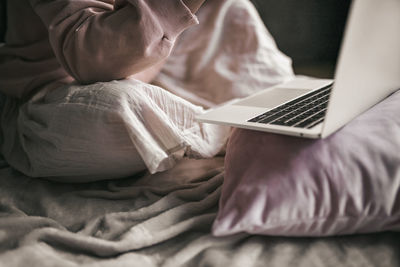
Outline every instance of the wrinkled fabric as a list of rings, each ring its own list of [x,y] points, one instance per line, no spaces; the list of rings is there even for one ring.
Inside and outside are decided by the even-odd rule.
[[[79,182],[122,177],[147,169],[152,173],[167,170],[185,155],[192,157],[212,157],[222,150],[230,133],[228,128],[215,125],[196,123],[195,116],[204,112],[203,107],[191,103],[207,106],[219,104],[235,97],[240,97],[274,84],[292,78],[291,61],[279,51],[254,8],[247,0],[220,0],[207,3],[198,13],[204,22],[203,26],[195,26],[192,31],[178,39],[175,50],[167,60],[155,83],[163,87],[158,87],[131,79],[83,85],[73,83],[56,87],[52,83],[44,87],[22,104],[17,100],[9,97],[2,115],[2,129],[4,136],[2,152],[7,161],[15,168],[29,176],[53,178],[64,181]],[[252,40],[245,42],[238,40],[234,42],[230,38],[240,32],[242,40]],[[193,35],[201,37],[197,41],[198,47],[193,46]],[[183,91],[192,96],[187,98]],[[165,88],[174,94],[168,93]]]
[[[218,215],[213,227],[213,234],[221,236],[242,232],[257,234],[288,236],[313,236],[313,237],[386,231],[400,231],[400,116],[400,90],[364,113],[333,134],[324,139],[314,140],[240,129],[235,129],[230,138],[225,159],[226,173]]]
[[[314,266],[335,267],[339,266],[396,267],[400,266],[400,233],[385,233],[327,238],[291,238],[254,235],[236,235],[225,237],[216,237],[211,234],[211,226],[216,215],[223,178],[223,158],[200,159],[183,159],[171,170],[153,175],[142,174],[124,179],[83,184],[62,184],[35,178],[30,178],[14,171],[0,160],[0,266],[15,267],[27,266],[31,267],[56,266],[114,267],[121,266],[154,267],[158,266],[171,267],[214,266],[251,267],[267,266],[274,267],[307,267]]]
[[[124,78],[128,76],[141,71],[165,59],[169,54],[178,35],[186,28],[197,23],[197,19],[186,5],[180,0],[129,0],[120,5],[113,0],[58,0],[54,1],[34,0],[22,0],[18,1],[8,1],[8,19],[5,46],[0,47],[0,90],[5,94],[21,98],[30,94],[30,92],[50,83],[59,82],[68,83],[74,79],[85,84]]]
[[[64,86],[39,94],[21,106],[15,99],[7,98],[2,116],[2,127],[4,138],[2,152],[8,163],[18,170],[30,176],[51,178],[66,182],[83,182],[101,179],[107,179],[124,177],[147,169],[152,173],[166,170],[172,167],[184,154],[195,157],[212,157],[224,146],[229,132],[229,128],[195,122],[194,116],[203,112],[202,108],[194,105],[160,88],[135,80],[123,80],[85,86],[77,85]]]
[[[179,96],[204,107],[212,107],[235,98],[244,97],[258,91],[293,78],[293,72],[290,59],[279,51],[273,38],[266,28],[253,5],[249,1],[225,0],[207,1],[198,16],[201,23],[188,29],[180,36],[170,57],[159,75],[155,78],[155,83]]]

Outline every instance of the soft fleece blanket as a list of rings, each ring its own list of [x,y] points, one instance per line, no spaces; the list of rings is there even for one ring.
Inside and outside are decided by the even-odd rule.
[[[125,179],[81,184],[65,184],[27,177],[14,171],[2,162],[0,172],[0,266],[194,266],[381,266],[400,266],[400,233],[389,233],[327,238],[286,238],[262,236],[253,236],[242,234],[222,238],[212,237],[210,228],[216,214],[221,185],[224,177],[223,168],[223,158],[201,160],[185,159],[169,171],[153,175],[145,173]]]

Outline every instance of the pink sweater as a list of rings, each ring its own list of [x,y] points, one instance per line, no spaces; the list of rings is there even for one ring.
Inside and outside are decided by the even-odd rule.
[[[197,23],[197,19],[186,5],[180,0],[51,0],[9,0],[8,5],[8,14],[7,32],[4,46],[0,47],[0,91],[6,94],[17,97],[24,97],[35,89],[60,81],[70,81],[74,79],[83,84],[124,78],[141,71],[165,59],[170,53],[176,38],[183,30],[192,25]]]

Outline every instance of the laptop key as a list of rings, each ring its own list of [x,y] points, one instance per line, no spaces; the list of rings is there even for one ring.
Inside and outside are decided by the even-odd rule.
[[[300,127],[304,128],[320,120],[324,117],[328,99],[332,85],[316,90],[315,90],[308,94],[300,97],[266,112],[251,119],[247,122],[253,122],[267,124],[287,126]]]

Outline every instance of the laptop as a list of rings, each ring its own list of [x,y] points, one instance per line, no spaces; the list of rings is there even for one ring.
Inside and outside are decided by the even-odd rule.
[[[400,88],[400,0],[354,0],[352,3],[340,52],[334,80],[324,79],[295,78],[289,82],[268,88],[248,97],[233,101],[228,104],[212,109],[196,118],[201,122],[210,123],[308,138],[324,138],[336,131],[357,116],[385,98],[395,91]]]

